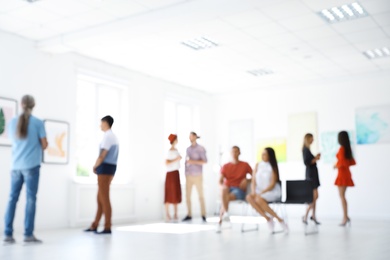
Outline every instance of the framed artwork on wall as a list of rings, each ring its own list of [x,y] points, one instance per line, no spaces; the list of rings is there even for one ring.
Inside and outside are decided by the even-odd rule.
[[[288,126],[287,149],[287,161],[303,161],[302,152],[303,140],[306,133],[312,133],[317,138],[317,112],[309,112],[307,113],[293,114],[288,117]],[[318,143],[315,138],[313,143],[311,147],[313,154],[318,153]]]
[[[263,151],[266,147],[270,147],[274,149],[278,163],[287,161],[287,148],[286,139],[284,138],[275,138],[273,139],[260,140],[257,142],[256,153],[256,161],[258,162],[262,161],[262,155]]]
[[[44,120],[44,123],[47,136],[48,143],[48,147],[43,153],[43,163],[50,164],[67,164],[69,161],[69,139],[70,141],[69,134],[70,130],[69,123],[63,121],[49,120]]]
[[[362,145],[369,144],[390,143],[390,105],[386,105],[388,106],[384,106],[365,108],[360,108],[356,110],[355,119],[356,117],[356,134],[357,144]]]
[[[0,146],[11,146],[10,132],[9,134],[8,131],[8,126],[12,118],[16,116],[18,113],[18,104],[17,100],[6,98],[0,97]]]

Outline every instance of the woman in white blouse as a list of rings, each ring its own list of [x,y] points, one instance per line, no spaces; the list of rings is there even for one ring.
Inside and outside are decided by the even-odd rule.
[[[281,190],[278,167],[275,153],[273,149],[268,147],[269,148],[265,148],[262,154],[262,161],[257,164],[254,171],[255,176],[251,184],[251,194],[247,195],[247,200],[258,213],[266,219],[271,231],[273,231],[274,225],[273,218],[277,219],[280,224],[285,232],[288,232],[288,228],[286,223],[269,207],[268,203],[282,200],[281,199]]]
[[[170,215],[169,209],[169,205],[173,203],[174,209],[174,220],[177,221],[178,219],[178,204],[181,203],[182,198],[181,193],[180,178],[179,173],[180,165],[180,161],[182,158],[176,148],[178,142],[177,135],[172,134],[167,138],[170,142],[171,146],[166,159],[166,163],[167,171],[165,185],[165,200],[164,200],[166,212],[166,220],[171,221],[172,219]]]

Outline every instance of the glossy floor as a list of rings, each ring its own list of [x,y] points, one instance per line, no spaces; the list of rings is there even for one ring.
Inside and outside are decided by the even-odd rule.
[[[341,259],[376,259],[390,259],[390,222],[380,221],[353,221],[351,228],[343,228],[338,226],[336,221],[323,221],[318,234],[304,236],[303,226],[297,221],[290,221],[290,231],[289,235],[281,234],[270,235],[265,224],[260,224],[260,231],[241,233],[239,224],[233,224],[231,228],[226,224],[221,234],[215,233],[213,224],[203,225],[196,222],[190,225],[176,224],[163,225],[155,223],[151,225],[136,225],[114,228],[112,236],[102,236],[91,234],[87,234],[75,229],[37,232],[38,237],[44,240],[43,245],[23,246],[20,235],[16,234],[17,244],[9,246],[0,246],[0,260],[25,260],[94,259],[132,259],[185,260],[189,259],[204,260],[284,259],[324,259],[328,260]]]

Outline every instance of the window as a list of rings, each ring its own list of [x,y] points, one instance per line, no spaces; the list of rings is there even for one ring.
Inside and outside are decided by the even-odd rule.
[[[187,103],[181,102],[172,98],[168,98],[165,103],[165,124],[164,131],[166,138],[172,133],[177,134],[179,142],[177,148],[183,159],[181,162],[180,177],[182,183],[185,183],[185,162],[186,148],[190,145],[189,138],[189,134],[191,131],[198,132],[200,129],[200,116],[199,107],[195,105],[190,101]],[[166,143],[166,151],[171,147],[168,141]]]
[[[99,153],[99,145],[104,133],[100,129],[100,120],[103,116],[110,115],[114,118],[113,130],[119,139],[120,149],[117,172],[114,183],[127,183],[130,179],[130,175],[128,169],[124,169],[124,163],[121,163],[121,158],[125,158],[128,153],[128,142],[126,133],[128,132],[128,95],[127,87],[108,80],[104,80],[81,74],[78,76],[77,97],[76,134],[76,147],[77,171],[75,179],[77,182],[88,183],[96,182],[96,177],[92,170],[94,164]]]

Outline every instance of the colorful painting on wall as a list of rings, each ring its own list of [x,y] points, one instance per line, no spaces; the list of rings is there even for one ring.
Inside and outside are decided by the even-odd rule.
[[[360,108],[356,110],[356,123],[357,143],[362,145],[366,144],[389,143],[390,141],[390,105],[386,106],[367,108]]]
[[[321,161],[325,163],[335,163],[336,159],[336,155],[339,148],[340,147],[338,143],[338,131],[333,131],[329,132],[325,132],[321,134]],[[355,147],[355,145],[354,147],[355,141],[355,135],[353,131],[348,131],[349,136],[353,152]]]
[[[257,162],[258,162],[262,160],[262,154],[263,150],[267,147],[270,147],[274,149],[278,162],[286,162],[287,156],[286,143],[286,139],[280,138],[274,138],[276,139],[260,140],[257,144],[256,150],[257,152],[256,156]]]
[[[48,148],[44,151],[43,156],[43,163],[54,164],[67,164],[69,159],[69,124],[66,122],[51,120],[44,120],[45,128],[47,136],[48,144],[49,142]]]
[[[303,141],[305,134],[310,133],[314,135],[314,142],[311,147],[313,154],[316,154],[318,151],[318,142],[316,141],[317,133],[317,114],[314,112],[310,112],[304,113],[290,115],[288,119],[288,127],[287,150],[287,157],[288,161],[303,161],[302,155],[302,151]]]
[[[17,108],[18,110],[17,102],[16,100],[5,98],[0,97],[0,145],[3,146],[11,146],[11,141],[10,136],[8,132],[8,126],[11,119],[17,115]]]

